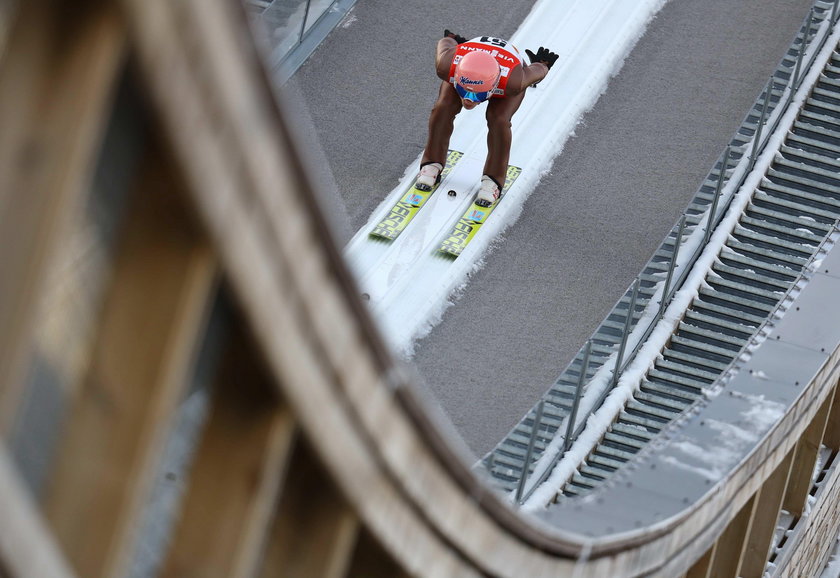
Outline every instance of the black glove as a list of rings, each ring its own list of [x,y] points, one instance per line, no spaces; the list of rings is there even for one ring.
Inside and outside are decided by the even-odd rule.
[[[544,47],[540,47],[536,54],[526,49],[526,53],[532,63],[540,62],[546,65],[550,69],[559,57],[557,54]]]
[[[444,37],[447,37],[455,39],[458,44],[460,44],[466,42],[467,40],[466,38],[451,31],[447,29],[445,29],[444,33]]]

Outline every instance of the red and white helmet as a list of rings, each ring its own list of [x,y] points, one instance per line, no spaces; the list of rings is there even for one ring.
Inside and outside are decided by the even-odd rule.
[[[496,59],[489,52],[479,51],[474,51],[465,55],[456,66],[454,79],[455,87],[460,96],[479,103],[490,97],[493,90],[498,86],[501,75],[501,69]]]

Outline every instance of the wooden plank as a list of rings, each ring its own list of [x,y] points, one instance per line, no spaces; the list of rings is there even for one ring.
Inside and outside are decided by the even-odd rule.
[[[812,476],[825,430],[830,408],[834,397],[830,395],[824,402],[798,442],[790,477],[783,501],[782,508],[798,518],[803,514],[807,497],[812,485]]]
[[[840,450],[840,396],[837,396],[837,386],[835,385],[834,397],[828,419],[824,435],[823,444],[827,447],[836,450]]]
[[[258,575],[263,578],[272,578],[276,576],[316,576],[326,578],[340,578],[345,576],[350,564],[360,525],[358,519],[333,484],[306,444],[301,443],[297,446],[284,487],[263,566]]]
[[[19,10],[8,40],[8,50],[0,65],[0,198],[0,262],[3,268],[3,281],[0,285],[0,434],[11,430],[21,396],[40,291],[50,259],[71,215],[78,210],[82,196],[89,183],[108,111],[107,103],[112,93],[124,50],[124,29],[114,6],[93,1],[81,2],[69,10],[66,4],[50,0],[33,0],[19,3]]]
[[[295,422],[289,408],[278,404],[271,381],[255,356],[256,348],[238,332],[231,337],[215,382],[216,388],[210,418],[200,444],[195,464],[189,474],[189,485],[184,502],[182,520],[176,532],[162,576],[175,578],[186,576],[229,578],[253,576],[261,558],[280,487],[295,437]]]
[[[39,578],[71,578],[75,575],[50,533],[28,491],[19,477],[4,444],[0,443],[0,575],[9,578],[27,578],[35,576]]]
[[[761,576],[764,572],[778,519],[794,460],[795,450],[791,450],[785,458],[776,468],[773,473],[765,482],[759,492],[758,501],[751,523],[750,530],[739,573],[742,576]]]
[[[717,541],[689,570],[686,575],[686,578],[708,578],[710,570],[717,546]]]
[[[87,577],[124,575],[133,546],[133,538],[179,400],[183,397],[215,283],[216,263],[203,237],[197,232],[181,202],[177,177],[155,149],[146,158],[115,259],[114,277],[105,302],[89,370],[71,410],[45,506],[56,533],[78,572]]]
[[[746,543],[746,538],[757,501],[755,494],[738,512],[718,539],[709,571],[709,576],[716,578],[736,578],[740,562]]]

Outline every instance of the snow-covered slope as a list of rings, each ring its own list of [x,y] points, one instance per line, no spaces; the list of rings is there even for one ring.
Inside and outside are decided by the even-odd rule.
[[[440,319],[453,294],[466,283],[470,273],[482,265],[482,256],[503,230],[516,220],[528,195],[559,152],[583,114],[592,107],[652,18],[666,0],[540,0],[510,41],[522,50],[546,46],[561,56],[546,79],[529,93],[513,121],[514,140],[509,163],[524,170],[465,252],[454,261],[437,254],[438,245],[471,202],[478,186],[486,153],[486,131],[482,106],[458,115],[450,148],[465,153],[452,172],[399,238],[392,242],[371,241],[368,234],[413,182],[419,161],[406,169],[404,177],[347,245],[346,256],[364,294],[368,295],[371,310],[396,352],[411,356],[414,341],[428,332]],[[450,189],[457,191],[455,198],[445,194]]]

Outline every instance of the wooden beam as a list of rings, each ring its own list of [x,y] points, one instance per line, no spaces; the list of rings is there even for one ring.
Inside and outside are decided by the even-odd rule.
[[[296,449],[282,495],[262,569],[258,575],[262,578],[272,578],[276,576],[316,576],[324,578],[340,578],[345,576],[350,564],[360,525],[358,519],[330,480],[326,472],[316,460],[310,448],[301,442]]]
[[[834,450],[840,450],[840,396],[837,395],[837,385],[835,385],[834,397],[828,418],[824,435],[823,444],[827,447]]]
[[[714,552],[709,570],[709,576],[716,578],[736,578],[738,574],[738,569],[743,552],[746,546],[746,539],[757,502],[755,494],[740,510],[736,516],[732,519],[727,527],[718,539]]]
[[[89,370],[71,410],[44,508],[59,539],[80,575],[88,577],[125,575],[135,537],[163,447],[188,381],[216,282],[216,262],[181,202],[178,178],[157,149],[151,149],[144,163],[116,254],[111,286],[105,300]]]
[[[686,574],[686,578],[708,578],[712,562],[718,544],[717,542],[698,560],[695,563]]]
[[[216,379],[211,412],[189,480],[182,513],[182,521],[178,527],[162,575],[173,578],[192,576],[207,578],[233,578],[253,576],[259,564],[266,541],[282,478],[288,464],[295,434],[295,421],[289,409],[279,403],[274,394],[274,387],[255,355],[256,347],[237,331],[230,339]]]
[[[25,578],[35,576],[42,578],[71,578],[76,576],[67,562],[44,522],[38,509],[17,473],[4,444],[0,443],[0,575],[4,578]]]
[[[751,522],[750,530],[739,573],[742,576],[762,576],[767,562],[782,504],[794,460],[795,449],[790,451],[783,461],[778,465],[759,491],[758,500]]]
[[[834,395],[830,395],[823,403],[797,444],[796,451],[790,477],[783,502],[782,508],[797,517],[801,517],[804,511],[807,497],[812,485],[813,473],[823,438],[829,413]]]
[[[46,269],[71,215],[77,211],[91,177],[124,49],[124,27],[114,5],[93,0],[69,4],[52,0],[31,0],[20,2],[0,69],[0,179],[0,266],[4,272],[0,289],[0,434],[10,433],[22,394],[35,316]]]

